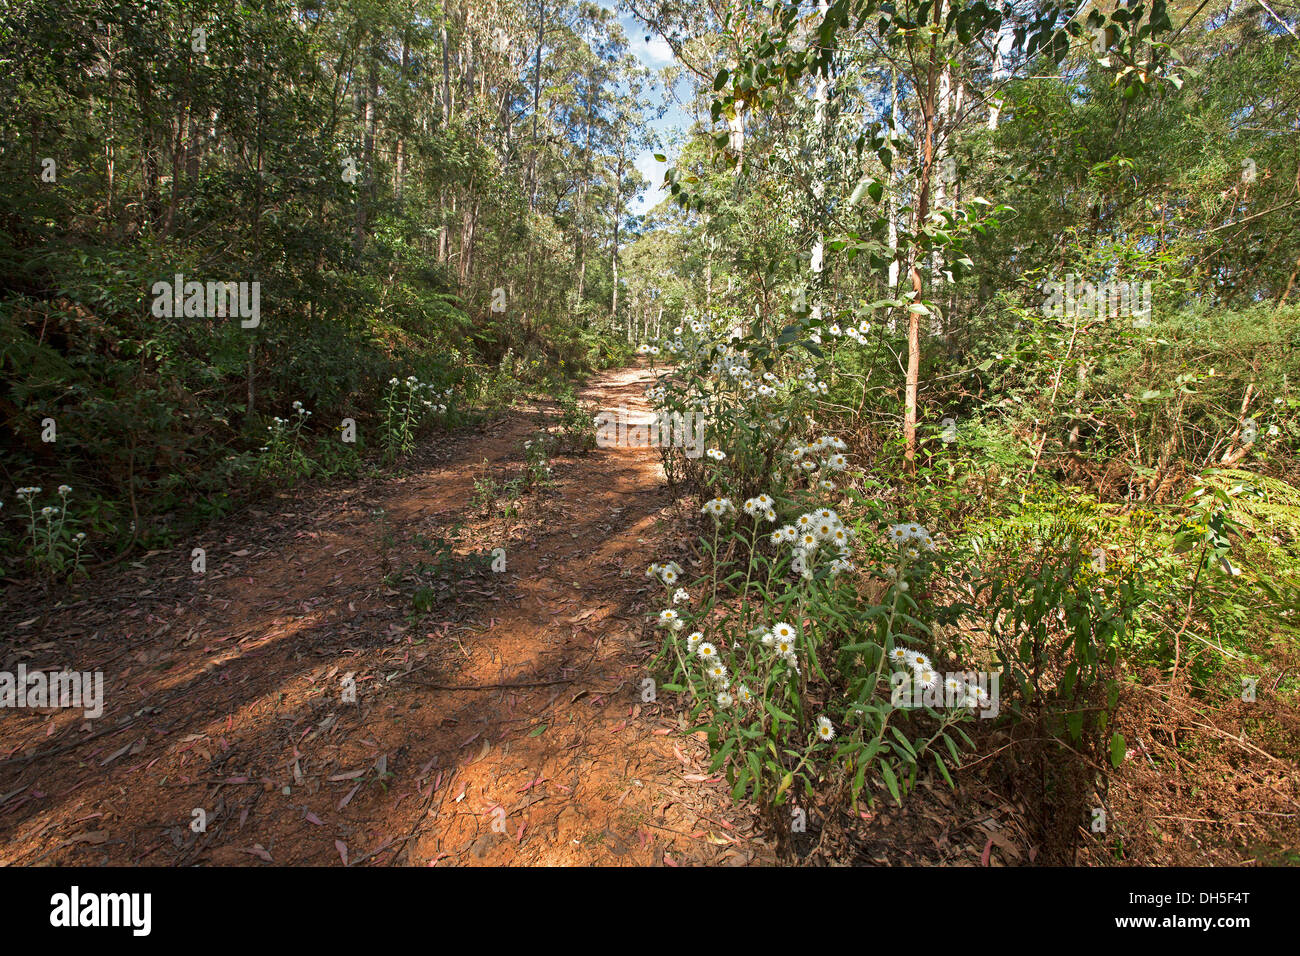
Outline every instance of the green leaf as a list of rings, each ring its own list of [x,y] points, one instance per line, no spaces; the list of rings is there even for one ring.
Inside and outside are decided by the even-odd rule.
[[[904,751],[914,760],[918,757],[911,741],[895,726],[890,725],[890,729],[893,733],[900,743]]]
[[[1121,766],[1124,761],[1126,752],[1126,744],[1123,735],[1116,731],[1112,736],[1111,740],[1110,751],[1111,762],[1113,766],[1117,768]]]
[[[943,777],[950,787],[955,789],[955,786],[943,759],[937,751],[932,753],[935,760]]]
[[[902,802],[899,792],[897,779],[892,769],[886,761],[882,760],[879,764],[883,778],[891,794],[897,803],[901,806]]]

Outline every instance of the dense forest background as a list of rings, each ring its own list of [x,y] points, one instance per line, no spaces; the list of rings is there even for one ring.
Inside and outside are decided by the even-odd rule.
[[[97,558],[108,558],[136,536],[156,545],[186,523],[218,514],[259,478],[356,469],[357,455],[400,427],[383,409],[406,398],[385,395],[389,379],[412,376],[455,399],[441,418],[510,400],[519,383],[608,364],[626,350],[626,337],[607,334],[621,317],[616,270],[629,199],[641,183],[632,161],[648,133],[647,76],[611,13],[592,4],[107,2],[7,2],[0,24],[0,59],[7,102],[0,155],[5,184],[0,215],[0,356],[5,480],[56,497],[45,472],[56,466],[76,494]],[[154,314],[152,288],[178,274],[187,282],[260,282],[260,323]],[[345,417],[359,423],[356,443],[343,445],[333,431]],[[41,439],[41,421],[57,421],[58,445]],[[314,416],[300,438],[294,401]]]

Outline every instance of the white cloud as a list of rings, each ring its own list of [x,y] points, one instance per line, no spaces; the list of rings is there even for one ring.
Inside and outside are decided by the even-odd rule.
[[[663,37],[655,35],[650,37],[648,43],[643,35],[639,43],[640,49],[636,52],[639,57],[651,67],[660,68],[672,62],[673,54],[670,46]]]
[[[638,215],[646,212],[658,204],[668,194],[662,185],[667,165],[655,159],[652,152],[647,151],[639,156],[636,161],[636,167],[649,185],[631,205],[631,212]]]

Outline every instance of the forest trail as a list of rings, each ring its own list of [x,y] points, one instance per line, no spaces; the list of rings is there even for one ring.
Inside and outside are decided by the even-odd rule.
[[[707,750],[663,703],[642,703],[642,681],[657,643],[644,622],[651,590],[643,569],[661,554],[671,506],[655,449],[610,448],[553,460],[554,488],[524,496],[518,514],[472,508],[475,479],[489,473],[499,482],[523,470],[523,446],[546,409],[528,406],[473,432],[441,437],[415,455],[401,475],[283,492],[170,551],[151,553],[94,583],[62,610],[37,597],[9,617],[18,624],[2,666],[104,672],[104,714],[91,722],[72,709],[5,712],[0,749],[0,864],[205,865],[744,864],[773,861],[771,846],[754,835],[752,811],[731,807],[723,780],[707,774]],[[449,541],[456,557],[424,577],[440,598],[430,612],[413,618],[410,597],[388,574],[419,560],[416,535]],[[643,393],[651,371],[632,367],[595,376],[579,397],[599,409],[647,409]],[[503,574],[466,559],[501,547],[507,555]],[[194,546],[206,548],[206,573],[189,569]],[[354,674],[356,703],[344,702],[346,675]]]

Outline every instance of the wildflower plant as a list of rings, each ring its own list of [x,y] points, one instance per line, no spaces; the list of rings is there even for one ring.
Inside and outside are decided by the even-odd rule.
[[[422,382],[415,376],[408,376],[404,379],[392,377],[385,387],[381,403],[380,442],[389,460],[408,454],[415,448],[417,434],[422,426],[430,421],[446,417],[449,412],[449,404],[453,399],[453,391],[449,389],[440,390],[430,383]]]
[[[579,399],[571,386],[567,385],[557,390],[556,399],[560,414],[558,422],[559,442],[562,447],[577,453],[584,453],[596,447],[597,439],[593,409]]]
[[[539,430],[529,439],[524,442],[525,466],[523,477],[527,490],[533,490],[547,488],[553,483],[552,470],[550,462],[554,440],[550,434],[544,430]]]
[[[256,461],[255,470],[259,476],[285,480],[291,482],[312,475],[314,463],[304,447],[306,439],[304,430],[312,413],[306,409],[301,401],[294,401],[290,418],[272,417],[267,427],[267,442],[260,448]]]
[[[926,528],[909,522],[878,529],[875,512],[845,485],[851,470],[847,443],[819,430],[816,425],[828,370],[807,362],[808,350],[796,353],[794,336],[771,342],[726,339],[726,325],[693,318],[670,344],[679,364],[659,377],[649,393],[656,410],[702,412],[709,423],[707,452],[694,462],[667,448],[673,467],[699,491],[701,570],[690,576],[676,563],[654,562],[646,572],[665,589],[656,620],[664,639],[658,660],[669,676],[663,689],[690,694],[691,716],[708,735],[714,772],[725,772],[735,799],[754,799],[773,822],[784,818],[776,811],[801,788],[809,797],[820,789],[855,801],[882,788],[900,802],[925,763],[933,765],[950,783],[949,762],[958,759],[960,740],[971,743],[958,726],[981,706],[980,694],[964,687],[949,696],[956,706],[904,706],[893,702],[897,671],[910,683],[938,688],[940,677],[924,647],[933,642],[920,594],[944,563],[939,544]],[[864,558],[885,588],[875,600],[864,599]]]
[[[57,488],[57,503],[37,507],[37,499],[44,489],[38,486],[17,488],[14,495],[25,506],[27,513],[27,526],[26,543],[29,556],[39,575],[50,578],[66,578],[75,575],[81,568],[81,558],[87,537],[85,533],[75,530],[76,521],[71,518],[68,501],[74,489],[65,484]]]

